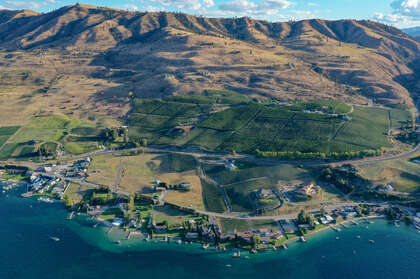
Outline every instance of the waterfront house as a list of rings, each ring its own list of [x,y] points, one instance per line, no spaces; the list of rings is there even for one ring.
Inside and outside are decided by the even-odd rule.
[[[190,232],[186,234],[185,238],[189,240],[199,239],[197,238],[199,238],[199,234],[196,232]]]
[[[281,240],[283,238],[283,234],[281,233],[276,233],[272,235],[271,238],[271,239],[276,240]]]
[[[248,232],[244,232],[242,233],[237,233],[237,236],[239,240],[248,244],[252,243],[252,240],[253,234]]]
[[[154,224],[153,231],[156,233],[166,233],[168,229],[168,226],[164,224],[156,224],[155,226]]]
[[[123,224],[123,220],[119,218],[118,219],[114,219],[112,222],[112,225],[115,226],[119,227],[120,226]]]

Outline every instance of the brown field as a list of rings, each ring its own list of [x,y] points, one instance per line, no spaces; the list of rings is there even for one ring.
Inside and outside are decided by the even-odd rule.
[[[174,172],[170,172],[168,155],[163,153],[146,153],[134,156],[116,155],[101,155],[93,157],[92,165],[89,168],[89,176],[88,181],[94,183],[109,186],[114,186],[116,181],[120,165],[122,163],[123,169],[118,189],[133,193],[138,192],[145,193],[149,193],[153,186],[152,183],[155,179],[170,184],[177,184],[183,182],[191,182],[192,188],[190,192],[169,191],[166,199],[168,202],[187,207],[191,205],[200,209],[204,209],[202,193],[202,186],[199,178],[194,171]]]
[[[397,191],[413,193],[418,193],[420,190],[420,164],[415,163],[408,160],[393,160],[365,166],[360,166],[360,174],[364,177],[372,181],[376,184],[381,184],[385,185],[387,184],[391,184],[393,188]]]

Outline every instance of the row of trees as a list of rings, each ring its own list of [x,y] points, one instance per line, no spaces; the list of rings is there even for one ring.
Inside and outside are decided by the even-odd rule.
[[[366,157],[379,156],[383,155],[386,149],[381,147],[380,149],[374,150],[367,150],[347,152],[333,152],[329,153],[317,152],[311,152],[289,151],[260,151],[258,148],[256,151],[257,156],[265,158],[275,157],[280,159],[289,160],[324,160],[328,159],[339,160],[345,160],[357,158],[362,158]]]

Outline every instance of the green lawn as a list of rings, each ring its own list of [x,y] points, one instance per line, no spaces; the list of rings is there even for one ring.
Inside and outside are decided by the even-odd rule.
[[[118,208],[111,208],[106,210],[99,216],[99,217],[105,220],[110,221],[111,221],[117,218],[122,218],[123,216],[123,212]]]
[[[219,218],[222,227],[222,231],[225,232],[232,232],[236,229],[237,232],[246,232],[259,229],[262,228],[267,228],[272,229],[277,231],[280,229],[279,228],[276,222],[272,220],[255,220],[239,219]]]
[[[69,143],[65,143],[64,146],[65,151],[71,154],[75,155],[87,153],[97,150],[97,146],[95,143],[87,142],[67,142]]]

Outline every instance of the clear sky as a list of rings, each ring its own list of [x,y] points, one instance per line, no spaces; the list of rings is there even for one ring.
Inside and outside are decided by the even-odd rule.
[[[196,15],[201,15],[215,17],[222,17],[245,16],[273,21],[286,21],[292,19],[304,19],[311,18],[334,19],[350,18],[359,19],[370,19],[380,21],[400,27],[420,26],[420,0],[100,0],[85,0],[79,3],[124,9],[134,11],[180,11]],[[42,12],[47,12],[65,5],[74,4],[78,1],[64,0],[0,0],[0,9],[30,9]]]

